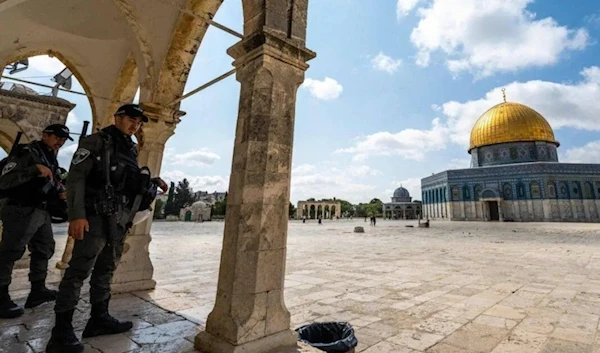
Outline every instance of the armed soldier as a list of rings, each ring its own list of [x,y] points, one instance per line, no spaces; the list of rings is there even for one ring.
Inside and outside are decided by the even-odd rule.
[[[55,250],[49,207],[56,204],[55,199],[67,197],[56,178],[60,171],[56,157],[59,150],[70,137],[68,128],[60,124],[49,125],[43,132],[41,141],[36,141],[23,145],[16,145],[4,162],[0,178],[0,191],[7,200],[1,215],[3,226],[2,239],[0,243],[0,318],[14,318],[22,315],[25,311],[11,300],[8,290],[11,279],[14,263],[22,257],[28,244],[31,253],[29,279],[31,283],[31,291],[25,304],[25,308],[31,308],[56,299],[57,292],[46,288],[45,284],[48,262]]]
[[[108,313],[111,280],[122,254],[126,232],[133,225],[136,212],[149,209],[159,187],[166,192],[168,188],[165,182],[159,178],[150,179],[149,170],[145,167],[140,169],[137,160],[137,147],[131,138],[148,119],[138,105],[128,104],[119,108],[115,114],[115,124],[81,140],[79,147],[72,160],[67,182],[69,218],[69,236],[76,239],[71,260],[60,284],[58,296],[55,307],[56,321],[47,349],[47,353],[62,353],[81,352],[85,349],[73,332],[72,319],[83,282],[91,273],[90,290],[91,316],[83,332],[83,338],[124,332],[132,329],[132,323],[128,321],[123,322],[116,319]]]

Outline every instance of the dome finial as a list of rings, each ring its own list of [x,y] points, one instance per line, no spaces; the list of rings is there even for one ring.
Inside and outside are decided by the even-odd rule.
[[[503,100],[505,104],[507,102],[506,97],[506,89],[504,88],[501,89],[503,96]]]

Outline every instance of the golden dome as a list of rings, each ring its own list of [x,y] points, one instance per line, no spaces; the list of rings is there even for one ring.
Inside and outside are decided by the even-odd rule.
[[[556,144],[559,147],[559,142],[555,140],[554,134],[550,125],[544,117],[536,111],[524,105],[517,103],[505,101],[491,108],[482,115],[476,122],[471,132],[469,152],[473,149],[478,147],[496,144],[513,142],[534,141],[543,141]]]

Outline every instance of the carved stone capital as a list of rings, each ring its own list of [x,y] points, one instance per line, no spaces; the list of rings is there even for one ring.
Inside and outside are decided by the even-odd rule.
[[[140,105],[151,122],[148,123],[162,121],[167,125],[174,125],[178,124],[181,120],[180,118],[186,114],[186,112],[174,109],[153,103],[140,103]]]
[[[242,67],[247,63],[257,58],[262,58],[262,60],[269,60],[266,58],[271,58],[282,61],[296,67],[305,72],[309,67],[306,62],[316,57],[316,53],[308,49],[300,42],[286,37],[275,31],[264,28],[262,31],[245,38],[228,49],[227,53],[235,60],[233,64],[238,69]]]

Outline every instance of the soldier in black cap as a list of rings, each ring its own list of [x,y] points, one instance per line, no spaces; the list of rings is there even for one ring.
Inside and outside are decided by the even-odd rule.
[[[161,178],[150,178],[149,170],[138,166],[136,145],[131,138],[148,119],[139,105],[129,104],[119,108],[115,114],[115,124],[82,139],[72,161],[67,182],[69,218],[69,236],[76,239],[71,260],[61,282],[55,307],[56,321],[46,352],[59,353],[83,352],[84,348],[74,333],[72,319],[83,282],[91,273],[90,290],[91,316],[83,332],[83,338],[124,332],[132,329],[132,322],[117,320],[108,313],[111,280],[122,254],[126,233],[131,226],[137,212],[149,209],[159,187],[166,192],[168,187]]]
[[[48,262],[56,249],[51,224],[51,217],[48,207],[54,200],[66,197],[58,176],[60,172],[56,157],[59,150],[70,137],[68,128],[60,124],[55,124],[44,128],[41,141],[15,146],[8,157],[2,161],[2,168],[0,178],[0,193],[8,200],[0,215],[3,223],[2,239],[0,243],[0,318],[13,318],[21,316],[25,311],[11,300],[8,290],[11,279],[14,263],[22,257],[25,251],[25,247],[29,246],[31,253],[29,279],[31,283],[31,291],[25,304],[25,308],[31,308],[56,299],[57,292],[46,288],[45,284]]]

